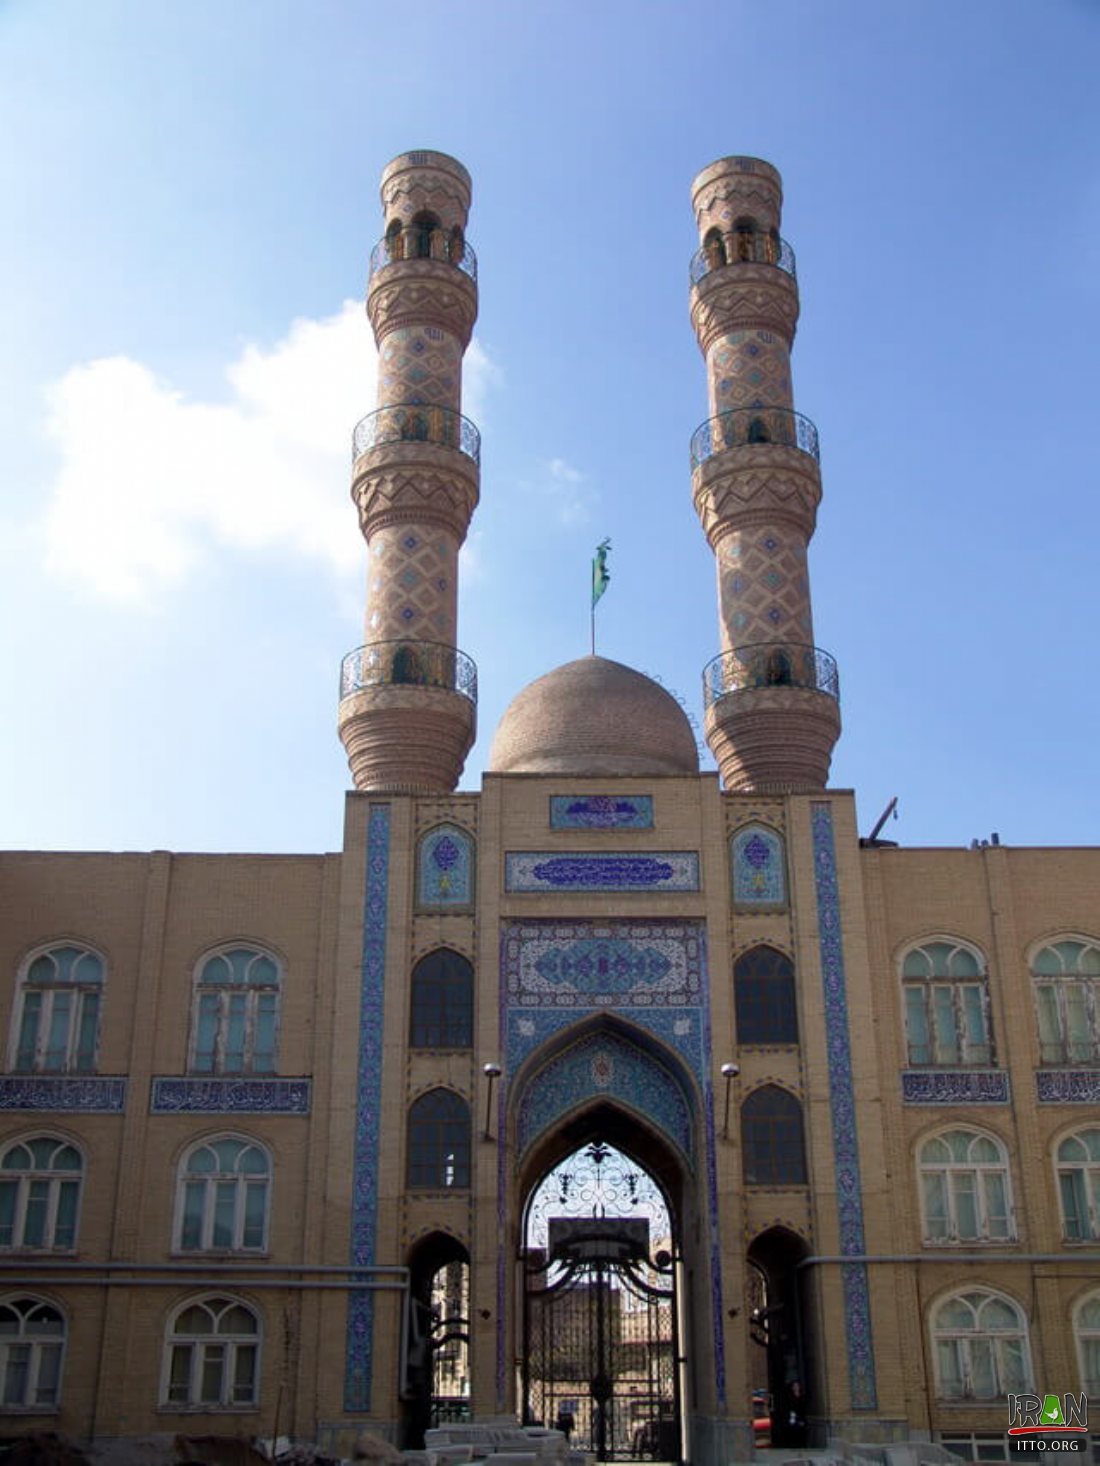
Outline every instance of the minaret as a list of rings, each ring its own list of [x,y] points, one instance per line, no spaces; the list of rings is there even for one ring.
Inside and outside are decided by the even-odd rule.
[[[357,789],[403,792],[452,791],[458,783],[476,728],[476,667],[456,646],[458,554],[479,496],[480,434],[461,413],[461,365],[477,313],[476,259],[464,236],[472,188],[466,168],[444,153],[421,151],[399,155],[383,172],[381,188],[385,233],[372,253],[366,305],[379,351],[377,409],[358,423],[353,436],[352,494],[368,549],[368,582],[364,645],[343,658],[339,728]]]
[[[691,320],[707,365],[710,416],[692,436],[693,500],[716,558],[722,651],[704,670],[705,732],[728,790],[781,791],[825,787],[832,750],[840,731],[837,670],[833,658],[814,646],[806,552],[821,495],[817,429],[794,409],[789,358],[800,308],[793,252],[780,235],[781,181],[774,167],[754,158],[729,157],[709,165],[693,182],[693,204],[702,246],[691,262]]]

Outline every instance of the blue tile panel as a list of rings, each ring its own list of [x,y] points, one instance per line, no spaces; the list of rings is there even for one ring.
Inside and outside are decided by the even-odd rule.
[[[706,942],[703,922],[651,918],[572,921],[534,918],[504,924],[501,935],[501,1050],[505,1066],[497,1122],[504,1133],[508,1078],[555,1034],[606,1011],[653,1035],[681,1060],[698,1088],[621,1031],[587,1032],[537,1073],[521,1101],[519,1146],[524,1147],[588,1095],[606,1093],[647,1118],[696,1164],[695,1140],[701,1132],[705,1147],[706,1186],[711,1235],[711,1282],[716,1380],[720,1400],[726,1399],[721,1267],[719,1246]],[[502,1261],[498,1273],[497,1398],[504,1398],[507,1365],[503,1327],[507,1279]],[[507,1177],[502,1146],[498,1164],[498,1223],[504,1226]]]
[[[127,1079],[90,1076],[37,1075],[0,1077],[0,1111],[43,1111],[81,1113],[122,1113],[126,1105]]]
[[[442,825],[425,833],[420,842],[417,865],[417,904],[422,907],[437,908],[466,907],[473,903],[475,842],[467,832],[454,825]]]
[[[902,1100],[908,1104],[931,1105],[975,1104],[1008,1104],[1010,1099],[1009,1079],[1006,1072],[995,1070],[968,1071],[919,1069],[902,1071]]]
[[[731,861],[734,903],[739,906],[779,906],[787,903],[784,843],[781,834],[765,826],[754,823],[741,829],[731,839]]]
[[[572,1110],[594,1095],[616,1100],[644,1121],[656,1125],[677,1147],[689,1166],[693,1155],[691,1101],[670,1069],[633,1043],[614,1033],[588,1034],[556,1056],[536,1074],[526,1088],[517,1115],[516,1143],[520,1152]]]
[[[390,806],[378,804],[370,806],[368,817],[357,1075],[358,1079],[351,1221],[351,1265],[369,1267],[374,1261],[377,1212],[377,1168],[379,1140],[383,1013],[390,837]],[[351,1413],[368,1412],[371,1404],[373,1333],[373,1292],[362,1290],[349,1293],[344,1392],[344,1411]]]
[[[1037,1099],[1042,1103],[1073,1103],[1100,1104],[1100,1070],[1036,1070]]]
[[[851,1052],[835,844],[831,805],[827,801],[810,804],[820,950],[825,1012],[826,1037],[840,1244],[841,1254],[858,1256],[866,1251]],[[862,1262],[841,1265],[851,1406],[858,1411],[878,1408],[867,1270]]]
[[[193,1113],[257,1113],[293,1115],[306,1115],[310,1112],[311,1084],[310,1078],[274,1079],[242,1077],[155,1077],[152,1081],[150,1114]]]
[[[628,853],[576,852],[561,854],[542,852],[516,852],[505,856],[505,889],[516,893],[571,890],[590,891],[642,891],[665,890],[679,892],[699,891],[699,858],[696,852]]]
[[[554,829],[587,829],[592,830],[653,829],[653,799],[651,795],[555,795],[550,797],[550,826]]]

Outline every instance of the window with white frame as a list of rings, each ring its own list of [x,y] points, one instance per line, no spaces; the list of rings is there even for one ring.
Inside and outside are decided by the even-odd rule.
[[[1027,1325],[1019,1307],[1005,1296],[975,1288],[943,1300],[932,1310],[931,1329],[938,1397],[947,1400],[986,1400],[1030,1390],[1032,1380]]]
[[[244,946],[225,948],[202,959],[196,975],[194,1016],[190,1062],[191,1072],[202,1074],[270,1074],[275,1072],[280,969],[275,957],[262,950]]]
[[[66,1328],[64,1317],[56,1306],[40,1298],[22,1295],[0,1298],[0,1410],[38,1412],[55,1409],[59,1403]]]
[[[1033,957],[1031,967],[1035,987],[1039,1030],[1041,1063],[1047,1065],[1100,1063],[1100,945],[1082,939],[1064,939],[1044,945]]]
[[[89,948],[66,943],[41,950],[27,961],[21,972],[13,1028],[11,1067],[16,1072],[94,1072],[96,1065],[99,1017],[105,972],[104,958]]]
[[[181,1165],[175,1246],[181,1251],[265,1251],[267,1244],[271,1166],[267,1150],[245,1138],[229,1136],[206,1140],[188,1150]]]
[[[920,1185],[925,1242],[942,1243],[1009,1240],[1015,1236],[1007,1157],[1001,1142],[981,1132],[955,1128],[926,1140],[919,1150]]]
[[[1100,1239],[1100,1129],[1090,1128],[1064,1138],[1057,1148],[1056,1165],[1064,1238],[1068,1241],[1088,1241]]]
[[[907,952],[902,964],[908,1063],[915,1066],[989,1065],[994,1062],[988,1007],[987,978],[984,961],[975,949],[945,939],[928,942]]]
[[[260,1329],[256,1313],[237,1299],[224,1296],[210,1296],[184,1304],[170,1319],[166,1340],[162,1400],[163,1405],[209,1409],[253,1408],[258,1404]]]
[[[0,1157],[0,1249],[70,1250],[75,1249],[83,1162],[80,1152],[70,1143],[57,1137],[39,1136],[20,1140],[7,1146]]]
[[[1077,1347],[1080,1375],[1080,1387],[1090,1398],[1100,1396],[1100,1292],[1087,1298],[1078,1305],[1074,1315],[1074,1330]]]

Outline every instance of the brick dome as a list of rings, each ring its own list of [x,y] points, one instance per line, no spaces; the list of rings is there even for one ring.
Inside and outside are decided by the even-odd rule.
[[[489,756],[489,771],[501,773],[543,773],[569,775],[676,775],[698,773],[698,753],[693,729],[678,702],[658,683],[627,666],[596,656],[588,656],[559,667],[526,686],[510,704],[498,726]]]

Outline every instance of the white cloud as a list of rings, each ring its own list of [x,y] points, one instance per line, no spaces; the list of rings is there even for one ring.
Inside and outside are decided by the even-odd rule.
[[[361,303],[347,302],[336,315],[295,321],[284,338],[268,349],[249,343],[224,371],[229,391],[223,403],[193,401],[159,378],[143,363],[124,357],[105,358],[74,367],[50,389],[49,429],[61,457],[43,523],[49,570],[107,600],[148,602],[224,549],[292,553],[319,562],[340,578],[362,571],[363,551],[348,493],[350,431],[375,399],[376,352]],[[477,401],[498,374],[483,348],[474,343],[467,356],[466,391]]]
[[[548,502],[559,523],[566,528],[589,523],[591,506],[595,495],[584,487],[587,483],[587,475],[559,456],[547,461],[542,479],[533,486],[533,491]]]

